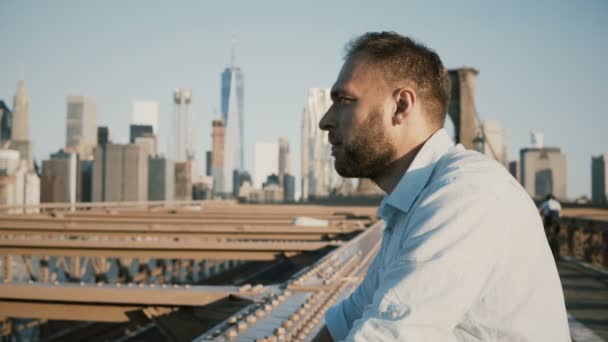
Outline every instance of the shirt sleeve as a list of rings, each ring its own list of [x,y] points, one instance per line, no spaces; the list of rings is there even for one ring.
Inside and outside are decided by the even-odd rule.
[[[348,333],[352,328],[354,321],[361,318],[365,307],[371,303],[372,297],[375,289],[378,283],[378,269],[380,262],[380,253],[378,253],[370,265],[364,279],[361,283],[349,297],[330,308],[325,315],[325,321],[331,336],[336,341],[341,341],[345,339]]]
[[[367,306],[359,319],[355,321],[345,340],[352,341],[455,341],[454,329],[475,301],[480,298],[500,252],[501,229],[497,228],[502,220],[498,216],[497,195],[491,193],[476,183],[447,182],[430,186],[418,207],[412,213],[407,227],[395,227],[399,229],[407,229],[396,256],[379,270],[379,277],[371,304]]]

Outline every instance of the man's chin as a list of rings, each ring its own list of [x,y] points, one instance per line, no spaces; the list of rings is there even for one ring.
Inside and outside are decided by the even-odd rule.
[[[344,163],[339,163],[337,160],[334,162],[334,166],[336,171],[341,177],[348,178],[359,178],[363,177],[362,174],[364,172],[357,172],[356,168],[349,167],[343,164]]]

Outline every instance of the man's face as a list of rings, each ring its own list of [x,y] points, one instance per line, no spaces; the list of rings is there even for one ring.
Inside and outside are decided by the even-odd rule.
[[[392,90],[388,85],[379,69],[364,62],[361,57],[354,57],[346,60],[331,91],[332,105],[320,121],[319,128],[329,132],[329,140],[332,145],[332,154],[335,158],[335,167],[337,172],[344,177],[372,178],[384,170],[393,161],[396,154],[394,140],[391,136],[392,118],[392,113],[396,107],[391,95]]]

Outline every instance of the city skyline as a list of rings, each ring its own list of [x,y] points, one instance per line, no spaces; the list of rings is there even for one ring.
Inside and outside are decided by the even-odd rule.
[[[607,10],[605,4],[589,2],[578,6],[566,3],[549,12],[550,3],[500,5],[496,10],[480,3],[454,8],[447,5],[434,8],[420,4],[410,6],[409,14],[401,18],[387,9],[392,7],[346,8],[340,25],[336,25],[331,13],[337,13],[337,6],[315,16],[313,4],[293,9],[302,16],[294,17],[278,15],[286,8],[248,8],[233,18],[230,28],[214,24],[233,13],[221,7],[206,12],[192,3],[189,13],[136,2],[123,5],[121,13],[142,12],[134,25],[131,15],[117,14],[114,8],[87,8],[76,3],[29,6],[27,2],[7,2],[0,5],[0,37],[5,42],[6,52],[1,65],[0,96],[10,107],[20,75],[19,64],[25,65],[25,82],[30,102],[30,133],[36,160],[40,161],[61,147],[65,128],[65,96],[74,93],[92,96],[98,107],[98,125],[109,125],[116,142],[127,142],[130,106],[133,100],[143,98],[160,102],[161,130],[165,133],[158,145],[163,149],[170,127],[171,103],[167,99],[174,86],[188,86],[197,96],[192,108],[198,119],[199,138],[196,148],[200,152],[210,149],[212,112],[220,107],[217,77],[230,61],[230,37],[237,33],[239,64],[247,73],[245,169],[252,170],[253,141],[289,136],[294,156],[300,155],[299,121],[308,87],[330,87],[339,69],[343,44],[355,35],[370,30],[392,29],[419,39],[438,51],[447,67],[473,66],[480,71],[477,81],[477,109],[482,120],[500,119],[504,126],[510,159],[514,159],[527,144],[530,130],[539,129],[545,132],[547,146],[558,146],[568,157],[568,194],[572,197],[591,194],[591,157],[605,152],[608,137],[601,131],[608,123],[599,100],[607,71],[600,64],[608,54],[603,35]],[[165,51],[184,51],[179,63],[168,63],[166,52],[157,50],[159,41]],[[274,33],[276,25],[291,24],[289,32]],[[299,180],[300,160],[295,157],[293,168]],[[260,25],[247,18],[273,18]],[[185,42],[194,42],[193,46],[180,50],[171,46],[182,46]],[[287,39],[295,33],[304,37],[293,43]],[[167,16],[166,24],[158,24],[159,12]],[[307,30],[306,24],[314,19],[316,30]],[[107,63],[107,53],[121,63]],[[440,17],[443,25],[422,25],[426,20],[439,24]],[[167,39],[182,31],[186,32],[173,41]],[[227,28],[205,32],[206,27]],[[103,40],[100,48],[89,44]],[[561,20],[567,13],[569,21]],[[65,18],[60,25],[54,21]]]

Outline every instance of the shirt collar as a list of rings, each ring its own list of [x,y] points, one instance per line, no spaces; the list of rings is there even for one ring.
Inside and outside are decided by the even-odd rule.
[[[436,132],[426,141],[401,179],[391,194],[387,195],[383,200],[376,214],[383,219],[389,224],[397,210],[405,213],[409,212],[416,198],[425,186],[429,179],[437,161],[455,145],[444,128]]]

